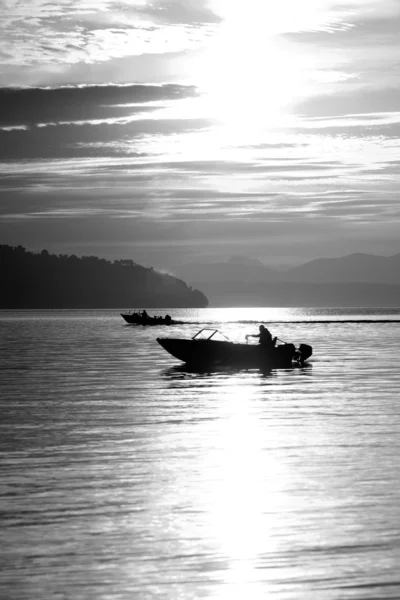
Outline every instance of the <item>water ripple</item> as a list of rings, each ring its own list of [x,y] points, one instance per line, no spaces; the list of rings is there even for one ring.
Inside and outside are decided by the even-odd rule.
[[[258,309],[251,321],[219,311],[175,311],[173,316],[189,321],[175,328],[137,328],[123,325],[118,311],[18,313],[1,315],[1,492],[0,596],[9,599],[172,599],[280,599],[363,600],[399,598],[400,525],[400,427],[398,350],[400,331],[386,310],[374,320],[362,313],[342,323],[324,322],[326,315],[308,310],[306,323],[299,312],[295,321],[269,325],[280,338],[313,344],[314,352],[310,365],[297,369],[196,372],[175,361],[154,340],[161,335],[192,336],[200,326],[191,323],[212,323],[238,342],[255,329],[252,323],[271,320],[271,314]]]

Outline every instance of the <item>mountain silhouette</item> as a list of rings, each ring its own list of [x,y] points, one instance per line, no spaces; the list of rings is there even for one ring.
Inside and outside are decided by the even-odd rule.
[[[277,271],[260,263],[237,260],[234,256],[226,262],[182,265],[172,270],[174,274],[181,277],[204,292],[213,306],[400,306],[400,254],[387,257],[358,253],[338,258],[319,258],[289,269]]]
[[[236,282],[245,283],[254,283],[274,281],[278,281],[280,277],[280,273],[264,265],[260,262],[245,263],[244,261],[236,262],[231,258],[227,262],[205,263],[190,263],[177,267],[171,268],[171,272],[175,275],[187,281],[195,281],[200,284],[213,282],[218,283],[232,283]]]
[[[319,258],[287,271],[284,278],[289,281],[335,283],[339,282],[346,283],[350,282],[387,283],[400,283],[400,254],[398,254],[388,257],[359,253],[356,253],[338,258]]]
[[[187,307],[205,307],[209,302],[203,293],[188,286],[185,282],[170,275],[160,273],[151,268],[147,268],[137,264],[130,260],[109,261],[93,256],[79,258],[73,255],[50,255],[45,249],[39,254],[26,251],[22,246],[14,247],[4,245],[0,247],[0,308],[100,308],[137,307],[160,308]]]
[[[231,257],[229,257],[227,262],[232,264],[243,265],[250,265],[255,266],[253,265],[265,267],[265,264],[260,260],[256,258],[252,258],[242,255],[236,255]]]

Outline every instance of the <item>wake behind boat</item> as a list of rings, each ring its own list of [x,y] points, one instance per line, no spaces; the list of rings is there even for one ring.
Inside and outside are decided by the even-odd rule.
[[[277,345],[264,346],[259,344],[239,343],[232,342],[216,329],[202,329],[190,339],[178,338],[157,338],[157,342],[174,357],[192,366],[216,365],[233,366],[245,368],[286,368],[297,365],[302,365],[312,354],[312,347],[306,344],[300,344],[298,348],[292,343],[284,343]]]
[[[121,313],[121,315],[126,322],[130,324],[145,325],[170,325],[183,324],[183,321],[177,321],[172,319],[170,315],[162,316],[152,316],[148,315],[146,311],[132,311],[134,312]]]

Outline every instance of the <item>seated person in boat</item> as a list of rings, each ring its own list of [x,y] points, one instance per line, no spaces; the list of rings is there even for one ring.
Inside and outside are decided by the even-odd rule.
[[[265,326],[261,324],[259,327],[259,334],[250,334],[246,335],[246,340],[250,337],[259,338],[259,344],[264,347],[267,348],[271,348],[275,346],[277,338],[272,338],[272,336],[270,332]]]

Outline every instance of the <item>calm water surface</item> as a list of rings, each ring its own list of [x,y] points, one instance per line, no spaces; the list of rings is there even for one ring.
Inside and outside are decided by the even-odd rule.
[[[0,312],[1,462],[0,599],[170,600],[213,599],[229,600],[400,599],[400,310],[350,310],[206,309],[195,311],[167,311],[186,322],[184,326],[146,328],[126,325],[117,311],[90,311]],[[273,334],[284,340],[311,344],[315,352],[308,366],[291,370],[190,373],[156,343],[156,336],[171,335],[190,337],[203,326],[217,326],[234,341],[243,341],[246,333],[256,333],[259,321],[268,323]]]

